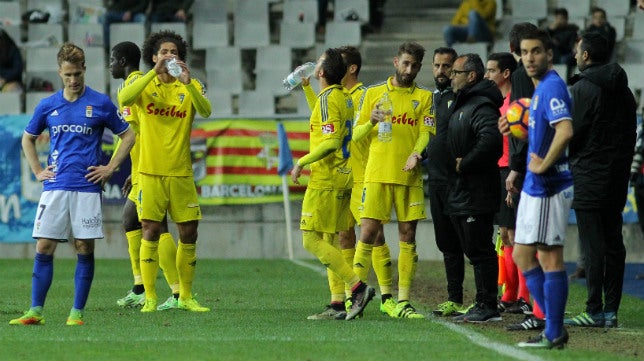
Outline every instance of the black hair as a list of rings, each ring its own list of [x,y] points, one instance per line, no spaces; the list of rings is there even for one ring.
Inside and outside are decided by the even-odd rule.
[[[551,37],[545,29],[536,28],[535,30],[529,30],[525,32],[521,35],[521,40],[529,39],[532,40],[536,40],[541,41],[543,45],[545,50],[553,50],[553,43]],[[520,47],[519,50],[520,52]]]
[[[324,76],[329,84],[340,84],[345,75],[347,70],[347,66],[345,62],[339,49],[335,48],[328,48],[325,52],[325,56],[323,61],[321,67],[324,72]]]
[[[587,52],[589,56],[593,63],[605,64],[609,61],[610,57],[608,39],[603,35],[597,32],[590,31],[592,32],[585,32],[581,35],[580,42],[580,50]]]
[[[469,53],[458,56],[457,59],[464,58],[465,60],[463,66],[465,71],[474,71],[476,75],[476,81],[478,81],[484,77],[485,69],[482,60],[478,54],[474,53]]]
[[[518,56],[520,56],[520,45],[522,34],[528,31],[533,31],[539,28],[537,26],[529,22],[522,22],[520,23],[514,24],[510,31],[509,35],[510,45],[511,51]]]
[[[162,43],[171,42],[177,46],[178,54],[179,59],[185,62],[186,60],[188,44],[181,36],[172,31],[164,30],[150,34],[143,44],[143,51],[142,53],[145,64],[154,69],[155,64],[152,59],[158,52]]]
[[[517,66],[517,62],[512,54],[508,52],[500,52],[496,53],[489,54],[488,61],[496,61],[501,72],[507,69],[510,71],[510,75],[516,70]]]
[[[453,48],[447,47],[440,47],[435,49],[433,55],[435,59],[435,56],[438,54],[444,55],[442,54],[447,54],[451,55],[451,58],[452,62],[458,57],[457,53]]]
[[[139,47],[134,43],[129,41],[125,41],[117,44],[111,49],[115,58],[125,58],[125,66],[133,67],[138,69],[140,63],[141,57],[141,51]]]
[[[553,12],[555,16],[556,15],[560,15],[568,19],[569,15],[568,16],[568,12],[566,8],[555,8]]]
[[[343,46],[339,48],[339,49],[346,63],[347,67],[351,65],[357,65],[356,75],[358,75],[360,71],[362,62],[361,55],[359,51],[356,47],[352,46]]]

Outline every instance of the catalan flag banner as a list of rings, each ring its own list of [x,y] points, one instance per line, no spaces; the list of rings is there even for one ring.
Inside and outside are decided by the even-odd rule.
[[[207,121],[196,123],[191,135],[191,147],[194,173],[200,204],[206,205],[257,204],[283,201],[281,177],[278,176],[279,151],[278,122],[273,120],[248,120],[233,119],[225,120]],[[309,124],[307,120],[281,120],[293,158],[297,159],[309,152]],[[303,185],[296,185],[289,181],[290,200],[302,199],[310,173],[306,171],[300,179]]]

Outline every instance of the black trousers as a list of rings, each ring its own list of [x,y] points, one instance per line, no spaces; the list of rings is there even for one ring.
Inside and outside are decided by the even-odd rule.
[[[625,265],[626,251],[623,241],[622,230],[623,219],[621,209],[603,210],[605,209],[589,210],[575,209],[580,240],[585,257],[586,279],[588,296],[586,304],[586,312],[593,314],[601,312],[617,312],[621,301]]]
[[[494,213],[485,214],[462,216],[451,216],[452,222],[461,242],[461,247],[473,266],[476,289],[476,303],[484,303],[488,308],[495,309],[497,306],[497,300],[498,290],[497,286],[498,274],[498,262],[493,241],[494,228],[493,223]]]
[[[443,255],[444,264],[447,282],[448,300],[454,302],[463,304],[464,259],[464,255],[458,235],[450,218],[444,211],[445,210],[448,191],[447,185],[429,185],[428,193],[430,205],[430,210],[433,222],[436,245]]]

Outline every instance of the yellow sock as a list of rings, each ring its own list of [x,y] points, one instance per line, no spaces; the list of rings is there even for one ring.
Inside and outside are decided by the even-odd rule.
[[[393,275],[390,250],[386,242],[384,245],[372,247],[372,258],[373,268],[378,280],[380,290],[382,295],[388,294],[392,294],[392,282]]]
[[[180,284],[180,299],[188,299],[192,298],[192,291],[191,291],[195,273],[196,257],[196,244],[187,244],[179,242],[176,259],[176,267],[178,271]]]
[[[339,276],[334,272],[331,269],[327,268],[327,274],[329,286],[331,294],[331,303],[343,302],[344,298],[344,286],[345,284]],[[331,245],[335,248],[339,250],[339,240],[337,234],[328,234],[326,232],[323,236],[324,241]]]
[[[163,272],[165,278],[173,294],[179,292],[179,279],[176,262],[177,247],[171,234],[169,233],[160,234],[158,251],[159,253],[159,265]]]
[[[158,261],[158,242],[142,239],[140,250],[140,262],[141,274],[146,295],[146,299],[157,299],[156,290],[156,280],[159,266]]]
[[[418,259],[418,256],[416,252],[416,244],[414,243],[399,242],[400,252],[398,262],[399,284],[398,300],[409,300],[409,294],[412,282],[414,277]]]
[[[372,250],[373,246],[369,244],[364,243],[361,241],[357,241],[353,263],[353,270],[359,277],[363,282],[367,281],[372,259]]]
[[[342,249],[341,251],[345,262],[351,266],[353,265],[353,261],[355,254],[355,248],[349,248],[347,249]],[[345,294],[347,298],[351,297],[352,294],[351,289],[351,285],[347,284],[345,284]]]
[[[128,251],[131,263],[132,271],[134,279],[134,284],[139,285],[143,283],[141,275],[140,260],[140,252],[142,233],[142,229],[130,231],[125,233],[128,244]]]
[[[305,249],[315,255],[325,266],[333,271],[342,279],[344,283],[348,283],[353,286],[360,281],[359,277],[355,274],[351,268],[344,260],[340,251],[323,240],[323,236],[320,232],[310,231],[303,231],[303,245]]]

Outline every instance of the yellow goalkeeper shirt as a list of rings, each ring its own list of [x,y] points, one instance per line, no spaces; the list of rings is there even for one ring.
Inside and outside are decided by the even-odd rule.
[[[387,81],[367,88],[365,92],[356,118],[355,127],[370,123],[371,113],[385,92],[388,92],[393,105],[392,124],[392,140],[388,142],[382,142],[377,139],[378,126],[373,126],[367,136],[371,137],[365,174],[364,182],[386,183],[410,186],[422,186],[422,176],[419,166],[408,172],[402,170],[409,156],[415,151],[419,153],[426,147],[430,135],[434,135],[436,131],[432,101],[434,96],[430,90],[415,84],[407,88],[395,87],[392,83],[392,76]]]

